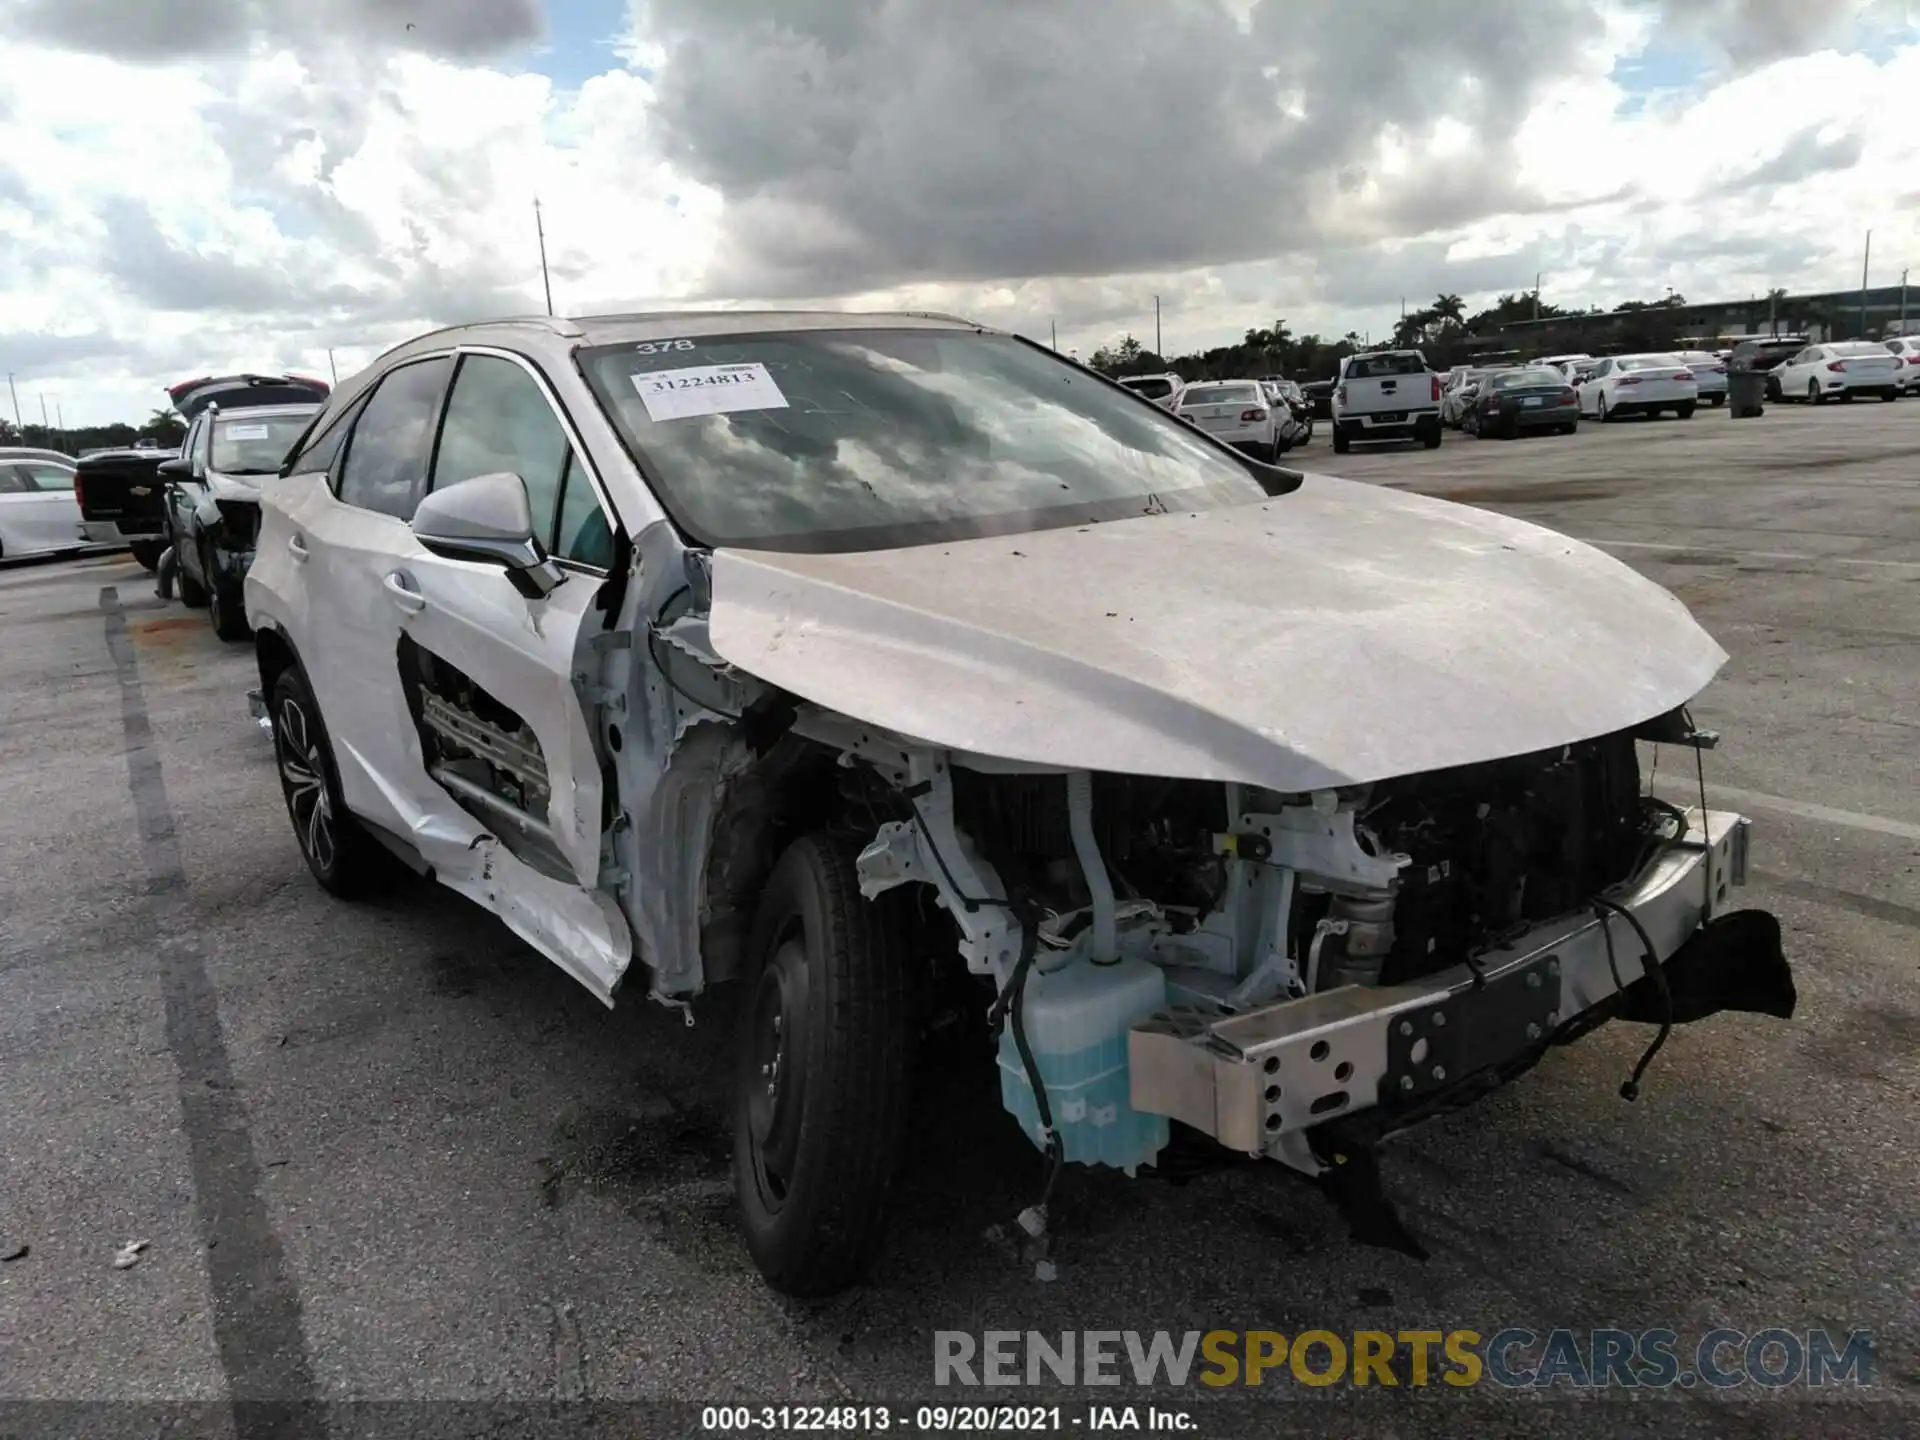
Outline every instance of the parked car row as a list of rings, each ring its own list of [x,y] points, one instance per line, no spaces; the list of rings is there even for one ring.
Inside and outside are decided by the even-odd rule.
[[[175,388],[190,427],[157,515],[185,599],[242,580],[264,723],[296,844],[317,883],[346,900],[411,870],[485,907],[604,1003],[641,997],[683,1010],[721,981],[739,992],[732,1161],[745,1245],[772,1285],[799,1296],[831,1293],[869,1270],[885,1228],[922,1039],[959,1029],[1046,1164],[1035,1227],[1063,1165],[1155,1166],[1175,1134],[1317,1176],[1350,1217],[1385,1213],[1370,1145],[1484,1094],[1613,1015],[1684,1022],[1728,1008],[1791,1015],[1791,978],[1773,917],[1725,909],[1747,869],[1747,821],[1644,796],[1636,742],[1707,746],[1684,709],[1726,658],[1669,594],[1599,550],[1490,511],[1265,464],[1312,407],[1284,380],[1203,382],[1144,405],[1019,337],[940,317],[737,312],[505,321],[433,332],[392,349],[335,391],[297,399],[249,376]],[[1438,434],[1438,376],[1391,354],[1349,366],[1335,422]],[[1530,424],[1533,369],[1490,392]],[[1404,573],[1419,603],[1375,602]]]

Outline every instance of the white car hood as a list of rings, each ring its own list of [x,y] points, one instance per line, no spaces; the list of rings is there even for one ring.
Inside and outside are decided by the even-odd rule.
[[[831,556],[720,549],[713,555],[710,642],[721,659],[819,705],[945,748],[1053,767],[1243,782],[1289,792],[1381,779],[1540,750],[1609,733],[1670,710],[1701,691],[1728,657],[1673,596],[1604,552],[1556,533],[1487,511],[1359,483],[1309,476],[1298,491],[1260,504],[939,545]]]

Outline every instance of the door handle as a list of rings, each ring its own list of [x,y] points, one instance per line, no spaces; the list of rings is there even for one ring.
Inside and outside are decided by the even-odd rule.
[[[396,605],[406,613],[417,613],[425,607],[427,600],[412,587],[411,581],[404,572],[391,572],[383,579],[383,586]]]
[[[287,540],[287,549],[296,561],[305,562],[309,556],[309,551],[302,537],[296,534]]]

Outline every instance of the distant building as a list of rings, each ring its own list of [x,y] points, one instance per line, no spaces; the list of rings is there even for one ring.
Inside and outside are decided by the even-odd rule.
[[[1618,327],[1655,320],[1664,328],[1670,325],[1677,336],[1708,340],[1749,334],[1804,333],[1814,342],[1859,338],[1862,334],[1862,291],[1857,290],[1791,295],[1770,302],[1765,294],[1741,300],[1686,303],[1677,306],[1514,321],[1499,325],[1490,333],[1522,344],[1528,336],[1548,331],[1593,335],[1596,340]],[[1869,288],[1865,293],[1864,334],[1873,339],[1920,331],[1920,289],[1896,285]]]

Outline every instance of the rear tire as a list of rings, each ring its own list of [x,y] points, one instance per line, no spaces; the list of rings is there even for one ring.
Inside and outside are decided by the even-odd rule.
[[[1696,407],[1695,402],[1686,402],[1677,407],[1675,413],[1680,420],[1689,420],[1693,417]]]
[[[141,567],[149,572],[156,571],[161,556],[166,548],[163,542],[141,541],[129,543],[129,554]]]
[[[274,747],[284,795],[302,856],[321,887],[339,898],[355,898],[382,890],[398,874],[399,862],[358,823],[343,803],[334,759],[318,707],[297,665],[290,665],[276,678],[270,701]]]
[[[1608,423],[1616,417],[1609,409],[1604,391],[1596,397],[1596,419],[1603,424]]]
[[[1884,402],[1892,402],[1898,398],[1899,392],[1897,388],[1890,388],[1880,392],[1880,399]]]
[[[1825,403],[1825,397],[1818,383],[1815,379],[1814,381],[1809,381],[1807,395],[1808,403],[1817,406]]]
[[[1350,436],[1345,428],[1336,423],[1333,430],[1332,447],[1336,454],[1344,454],[1349,453],[1351,442]]]
[[[872,903],[861,897],[851,848],[816,833],[793,842],[773,870],[755,917],[736,1058],[734,1173],[746,1243],[759,1270],[776,1290],[801,1299],[829,1295],[863,1278],[881,1248],[907,1122],[913,1038],[908,964],[890,895]]]

